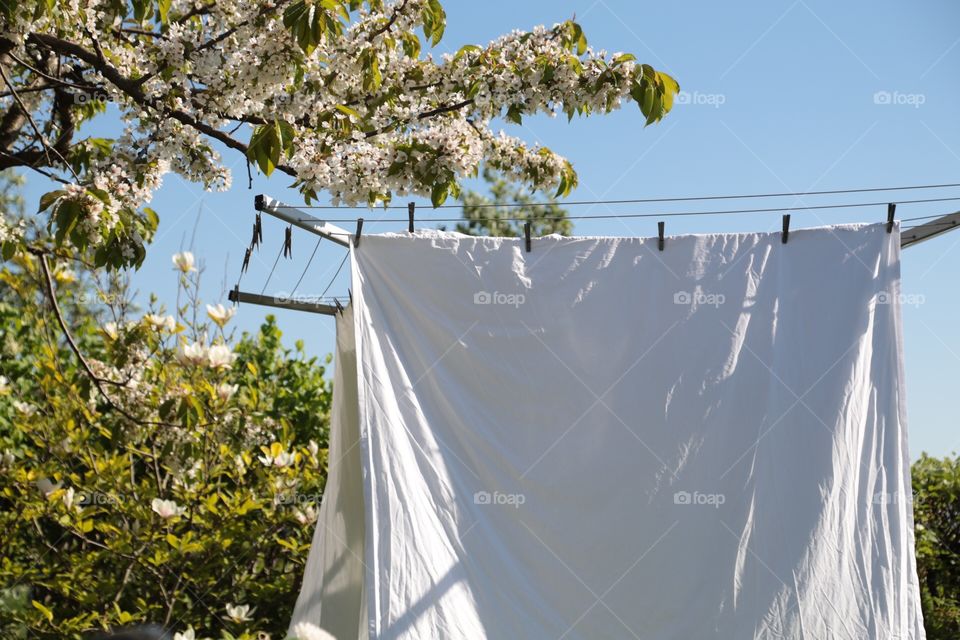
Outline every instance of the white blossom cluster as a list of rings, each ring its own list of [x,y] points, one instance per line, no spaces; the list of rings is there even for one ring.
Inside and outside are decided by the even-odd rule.
[[[668,110],[677,84],[626,54],[611,55],[588,47],[579,26],[572,22],[508,33],[484,46],[465,45],[456,55],[431,56],[421,50],[439,39],[445,18],[437,0],[400,0],[364,3],[351,11],[349,1],[268,0],[264,2],[173,0],[165,14],[135,18],[129,6],[105,0],[74,0],[37,13],[26,2],[0,30],[1,39],[14,43],[13,54],[22,59],[50,50],[89,84],[97,85],[125,124],[123,132],[94,154],[65,197],[81,202],[86,212],[79,226],[89,245],[94,247],[124,220],[122,213],[146,205],[168,171],[212,189],[230,188],[230,170],[220,153],[225,147],[242,153],[268,173],[275,167],[292,176],[308,200],[326,191],[335,203],[377,203],[398,195],[419,194],[441,200],[486,161],[536,189],[568,191],[576,183],[571,164],[544,147],[533,147],[492,127],[503,118],[515,122],[534,113],[578,115],[608,112],[643,94],[637,87],[645,78],[660,86],[653,121]],[[51,35],[96,57],[92,62],[66,45],[37,38]],[[63,24],[85,25],[65,39]],[[127,232],[122,241],[136,245],[144,239]],[[308,30],[296,22],[301,13]],[[78,91],[78,100],[93,98]]]

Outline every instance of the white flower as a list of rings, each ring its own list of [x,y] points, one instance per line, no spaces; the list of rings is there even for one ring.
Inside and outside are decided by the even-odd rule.
[[[10,392],[9,379],[5,376],[0,375],[0,395],[5,395]]]
[[[238,389],[238,385],[236,384],[221,383],[215,386],[215,392],[218,398],[222,401],[227,401],[235,394]]]
[[[265,466],[287,467],[295,462],[295,454],[283,450],[279,443],[273,443],[269,450],[264,447],[265,454],[257,457]]]
[[[308,444],[308,451],[310,452],[311,456],[316,457],[319,451],[319,446],[317,442],[311,439]]]
[[[293,512],[295,517],[300,524],[305,526],[314,523],[317,517],[317,511],[313,505],[308,505],[304,510],[297,509]]]
[[[207,305],[206,307],[208,316],[219,326],[222,327],[236,314],[236,307],[225,308],[223,305],[218,303],[216,306]]]
[[[214,368],[227,368],[231,366],[237,356],[232,352],[230,348],[225,345],[216,345],[208,349],[207,356],[209,365]]]
[[[62,499],[68,510],[74,505],[75,491],[73,487],[69,487],[63,494]]]
[[[313,624],[308,622],[299,622],[291,630],[291,636],[297,640],[336,640],[334,636]]]
[[[192,627],[188,627],[187,630],[181,633],[175,633],[172,640],[196,640],[195,633]]]
[[[174,317],[169,315],[165,316],[161,316],[156,314],[147,314],[142,318],[146,323],[157,330],[161,330],[165,329],[169,332],[173,332],[176,328],[176,321]]]
[[[26,416],[32,416],[36,411],[36,407],[29,403],[18,400],[16,400],[12,403],[15,409]]]
[[[193,364],[197,365],[206,363],[208,349],[199,342],[195,342],[188,345],[184,345],[181,360],[189,364]]]
[[[48,496],[62,487],[60,483],[55,483],[48,478],[44,477],[37,480],[35,484],[40,491],[46,496]]]
[[[13,464],[15,457],[11,451],[5,449],[0,457],[0,463],[3,467],[7,467]]]
[[[113,322],[106,322],[102,328],[103,332],[112,340],[116,340],[119,334],[118,331],[118,327],[117,323]]]
[[[195,270],[195,259],[192,253],[193,252],[186,251],[177,253],[172,256],[172,261],[175,267],[185,274]]]
[[[156,498],[151,502],[152,510],[162,518],[167,519],[179,516],[186,512],[186,508],[178,506],[176,502],[172,500],[163,500]]]
[[[227,604],[226,609],[228,616],[235,622],[240,623],[249,621],[252,619],[248,616],[254,610],[248,605],[235,605]]]

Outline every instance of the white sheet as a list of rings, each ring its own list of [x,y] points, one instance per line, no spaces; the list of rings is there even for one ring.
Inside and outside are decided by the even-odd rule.
[[[339,322],[336,415],[340,455],[353,432],[361,440],[331,477],[295,620],[318,622],[341,638],[650,638],[924,639],[914,558],[899,311],[899,236],[880,223],[793,231],[786,246],[777,233],[669,237],[662,253],[653,238],[537,238],[528,254],[521,240],[477,238],[432,231],[364,236],[352,262],[356,364],[356,389],[341,374],[350,339]],[[358,514],[357,472],[362,471],[363,515]],[[356,417],[344,404],[359,403]]]

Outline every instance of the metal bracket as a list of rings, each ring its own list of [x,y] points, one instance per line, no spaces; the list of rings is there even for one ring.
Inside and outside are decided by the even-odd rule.
[[[901,248],[905,248],[913,246],[938,235],[954,230],[960,225],[960,211],[958,211],[935,219],[912,228],[901,235]]]
[[[277,296],[269,296],[240,291],[235,289],[228,292],[228,299],[233,302],[240,303],[247,303],[278,308],[315,313],[332,316],[337,314],[339,308],[335,305],[315,303],[294,300]]]
[[[345,247],[349,247],[352,236],[350,232],[322,220],[291,206],[284,204],[263,194],[255,196],[255,208],[288,223],[328,239],[337,244]]]

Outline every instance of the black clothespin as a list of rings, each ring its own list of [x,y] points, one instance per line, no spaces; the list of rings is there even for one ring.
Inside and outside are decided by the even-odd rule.
[[[262,222],[261,215],[258,211],[255,218],[255,232],[258,244],[262,244],[263,239],[262,230]]]
[[[889,203],[888,205],[886,233],[892,233],[894,223],[894,219],[896,207],[896,203]]]
[[[782,231],[782,243],[785,244],[788,242],[789,229],[790,221],[790,214],[783,214]]]
[[[361,217],[357,219],[357,224],[355,233],[354,238],[354,247],[357,248],[359,247],[364,219]]]
[[[408,202],[408,216],[409,220],[408,227],[408,232],[413,234],[414,230],[414,224],[415,206],[415,202]]]
[[[246,248],[241,270],[241,274],[245,273],[248,268],[252,250],[251,248]]]
[[[352,297],[352,292],[349,288],[348,291],[348,296],[351,306],[353,302]]]
[[[532,248],[531,235],[531,223],[529,220],[524,223],[525,248],[526,252],[530,253]]]
[[[292,258],[292,225],[285,230],[285,238],[283,248],[283,253],[284,257]]]
[[[235,286],[233,290],[228,294],[228,299],[233,302],[239,307],[239,281]]]
[[[665,221],[658,221],[658,247],[659,251],[664,251],[665,241],[664,235],[665,233]]]
[[[258,237],[257,224],[258,223],[254,222],[253,227],[253,231],[252,238],[249,249],[252,250],[258,246]]]
[[[344,308],[340,302],[337,298],[334,298],[334,304],[336,308],[338,313],[342,315]]]

